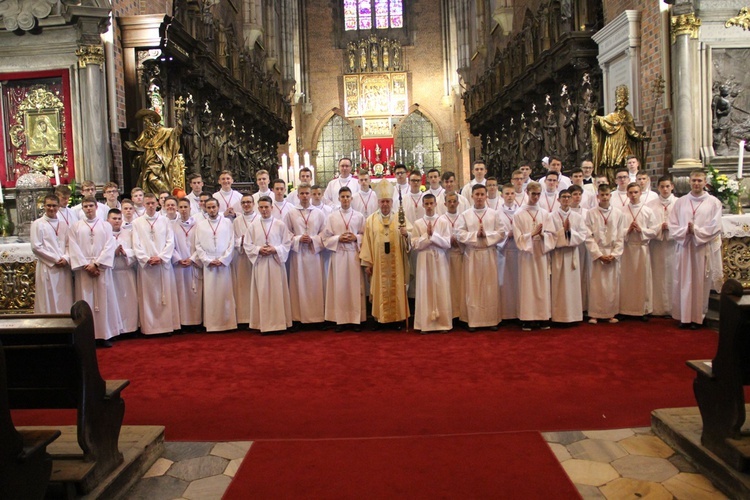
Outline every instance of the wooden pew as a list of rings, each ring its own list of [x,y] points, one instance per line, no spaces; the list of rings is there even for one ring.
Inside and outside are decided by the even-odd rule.
[[[7,393],[7,383],[5,358],[2,350],[0,350],[0,498],[9,500],[22,499],[43,499],[49,482],[52,465],[52,460],[46,449],[47,445],[60,436],[60,431],[52,430],[19,431],[15,428],[11,416]]]
[[[82,460],[86,467],[82,480],[78,483],[79,493],[87,493],[124,461],[118,446],[118,440],[124,414],[124,403],[119,394],[129,384],[128,380],[103,381],[98,368],[92,312],[87,303],[79,301],[71,307],[71,315],[24,315],[0,316],[0,343],[5,354],[8,386],[7,397],[11,409],[51,409],[68,408],[77,410],[77,439],[83,455],[65,458]]]
[[[744,386],[750,385],[750,295],[743,295],[742,285],[737,280],[728,280],[721,290],[719,343],[714,360],[690,360],[686,364],[697,372],[693,386],[695,395],[703,422],[701,441],[704,446],[737,470],[743,472],[750,472],[750,436],[741,430],[746,418],[744,392]]]

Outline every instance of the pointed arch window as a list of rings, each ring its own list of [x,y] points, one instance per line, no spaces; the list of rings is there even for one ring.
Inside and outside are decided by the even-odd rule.
[[[350,123],[339,115],[333,115],[323,127],[320,134],[316,148],[318,152],[316,159],[316,182],[324,185],[334,178],[338,169],[338,162],[341,157],[351,156],[353,152],[358,152],[360,148],[360,142],[354,129]]]
[[[346,31],[359,30],[370,30],[374,27],[378,29],[403,28],[403,0],[343,0],[344,22]]]

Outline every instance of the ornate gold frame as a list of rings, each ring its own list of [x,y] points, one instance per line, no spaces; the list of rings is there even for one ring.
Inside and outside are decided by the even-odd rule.
[[[55,108],[45,108],[47,109],[31,110],[25,111],[23,121],[26,137],[26,152],[27,156],[41,156],[62,153],[62,138],[60,128],[60,110]]]

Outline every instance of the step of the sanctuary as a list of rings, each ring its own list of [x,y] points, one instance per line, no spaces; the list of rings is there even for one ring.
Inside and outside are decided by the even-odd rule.
[[[46,498],[84,499],[89,500],[102,498],[111,499],[122,498],[133,485],[153,464],[164,451],[164,426],[122,426],[118,442],[118,446],[124,457],[123,463],[97,484],[85,496],[80,493],[92,467],[91,463],[83,462],[82,451],[78,444],[76,426],[61,426],[59,427],[19,427],[19,429],[56,429],[61,431],[61,436],[47,447],[48,453],[52,456],[53,462],[51,479]]]

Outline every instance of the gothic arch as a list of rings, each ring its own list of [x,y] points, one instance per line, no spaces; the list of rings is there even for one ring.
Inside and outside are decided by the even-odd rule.
[[[313,157],[316,168],[315,175],[315,182],[324,185],[332,179],[336,171],[338,156],[349,156],[350,151],[359,151],[359,142],[361,135],[361,128],[345,117],[343,111],[338,108],[334,108],[318,121],[312,135],[311,145],[313,149]],[[332,125],[338,128],[342,135],[333,139],[333,145],[330,137],[325,137],[326,126],[330,125],[333,119],[334,123]],[[347,134],[347,125],[351,132]]]

